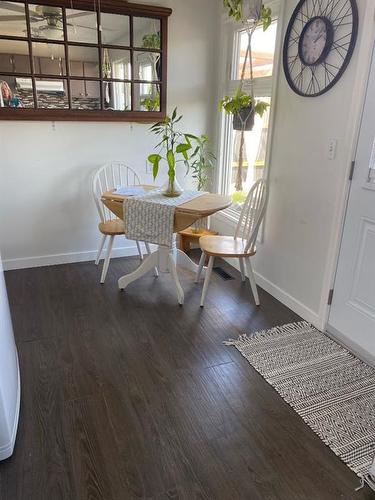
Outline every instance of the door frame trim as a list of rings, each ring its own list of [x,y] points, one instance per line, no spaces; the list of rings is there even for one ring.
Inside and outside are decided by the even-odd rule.
[[[362,22],[360,39],[356,49],[357,53],[358,61],[356,74],[348,116],[354,117],[347,135],[350,137],[350,156],[347,160],[347,164],[345,170],[345,188],[337,201],[334,220],[338,221],[332,232],[329,247],[326,271],[323,280],[322,294],[319,309],[319,323],[318,327],[323,331],[328,331],[329,327],[329,316],[331,307],[327,302],[330,290],[334,287],[340,252],[341,244],[344,228],[351,184],[350,173],[352,166],[352,161],[356,159],[357,148],[366,96],[375,42],[374,25],[375,27],[375,5],[368,1],[362,19],[372,19],[373,23],[366,23]]]

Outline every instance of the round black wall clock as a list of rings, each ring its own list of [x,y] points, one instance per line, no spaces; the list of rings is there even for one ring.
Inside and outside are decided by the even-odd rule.
[[[333,87],[342,76],[350,61],[356,42],[358,30],[358,12],[356,0],[300,0],[291,17],[285,37],[283,53],[283,62],[285,75],[290,86],[297,94],[307,97],[315,97],[323,94]]]

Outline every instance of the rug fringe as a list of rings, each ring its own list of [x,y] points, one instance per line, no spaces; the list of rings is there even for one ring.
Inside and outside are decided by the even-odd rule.
[[[306,321],[299,321],[301,322],[292,323],[284,324],[286,325],[277,326],[267,330],[261,330],[253,333],[249,335],[245,334],[240,334],[237,339],[229,339],[221,343],[227,346],[236,346],[247,342],[255,337],[260,337],[271,336],[277,334],[289,332],[291,333],[298,332],[306,328],[313,327],[310,323]]]

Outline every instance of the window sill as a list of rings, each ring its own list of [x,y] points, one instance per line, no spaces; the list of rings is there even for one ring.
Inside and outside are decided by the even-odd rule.
[[[232,209],[227,209],[220,212],[216,213],[214,217],[230,225],[231,226],[236,227],[238,223],[239,217],[240,214],[235,211]]]

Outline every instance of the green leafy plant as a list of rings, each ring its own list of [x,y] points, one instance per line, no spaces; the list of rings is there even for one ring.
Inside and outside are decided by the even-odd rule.
[[[148,161],[152,164],[153,176],[155,180],[159,172],[160,162],[165,161],[168,167],[168,176],[172,187],[176,177],[176,166],[179,162],[183,162],[187,166],[189,158],[189,151],[193,148],[188,134],[185,134],[176,130],[177,123],[181,121],[182,115],[178,116],[176,107],[171,116],[167,116],[163,121],[155,123],[150,129],[154,134],[161,138],[156,147],[159,151],[148,156]]]
[[[160,38],[160,34],[159,32],[157,33],[152,33],[144,35],[142,39],[143,48],[147,48],[158,49],[160,48],[161,39]]]
[[[246,192],[242,191],[235,191],[231,196],[232,202],[236,204],[242,204],[246,200],[247,194]]]
[[[192,169],[192,176],[196,181],[198,191],[202,190],[206,185],[209,178],[209,172],[214,168],[216,159],[209,146],[209,139],[207,135],[196,136],[189,134],[185,134],[186,139],[191,143],[193,143],[195,147],[190,157],[190,162],[187,163],[188,171]]]
[[[241,0],[223,0],[224,6],[227,9],[228,15],[238,22],[243,21],[242,14],[242,7]],[[257,24],[261,24],[263,26],[263,30],[266,31],[272,22],[272,12],[270,8],[266,7],[262,4],[260,12],[259,20],[256,20]]]
[[[219,109],[224,111],[228,114],[234,115],[244,108],[253,106],[253,100],[252,96],[243,91],[238,87],[234,96],[233,97],[225,96],[219,103]],[[262,117],[267,108],[268,108],[269,104],[263,101],[255,101],[254,113]]]
[[[159,111],[160,109],[160,95],[161,94],[157,93],[153,96],[148,96],[142,99],[141,101],[141,105],[148,111]]]

